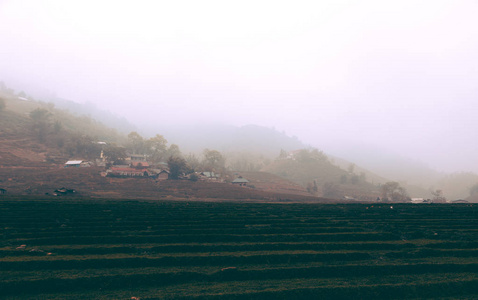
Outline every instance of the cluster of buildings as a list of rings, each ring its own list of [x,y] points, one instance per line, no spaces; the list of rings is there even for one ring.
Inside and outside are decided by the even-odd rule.
[[[168,180],[170,174],[168,165],[165,163],[160,163],[154,166],[149,163],[146,156],[142,155],[130,155],[125,160],[123,165],[112,165],[100,174],[105,177],[132,178],[152,178],[158,180]],[[224,177],[220,174],[208,171],[202,172],[195,172],[196,179],[198,180],[220,182],[225,182]],[[65,168],[75,168],[90,167],[96,164],[91,162],[80,160],[69,160],[64,165]],[[241,176],[240,176],[231,181],[234,185],[245,186],[250,182]],[[184,179],[191,179],[192,174],[181,177]]]

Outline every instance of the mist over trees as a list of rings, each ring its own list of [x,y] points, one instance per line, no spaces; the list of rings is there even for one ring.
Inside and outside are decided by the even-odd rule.
[[[31,111],[29,115],[33,122],[32,125],[32,129],[36,134],[39,141],[42,142],[44,141],[52,124],[51,123],[51,117],[52,115],[48,110],[40,108],[34,109],[36,110]]]
[[[478,183],[474,185],[470,188],[470,196],[477,196],[478,194]]]
[[[124,147],[118,146],[114,144],[107,144],[103,151],[103,154],[107,161],[111,161],[115,164],[119,164],[124,163],[124,160],[127,156],[126,150]]]
[[[406,189],[401,186],[398,182],[387,182],[381,186],[382,200],[382,201],[403,202],[407,202],[409,196]]]
[[[206,171],[221,172],[225,171],[225,165],[226,161],[224,157],[219,151],[215,150],[205,149],[203,153],[204,158],[203,163],[203,167],[204,167]]]
[[[157,134],[155,136],[145,141],[145,145],[147,150],[147,154],[149,154],[150,158],[153,163],[158,163],[162,161],[165,157],[167,152],[167,145],[168,141],[161,135]]]
[[[218,136],[204,138],[196,147],[210,141],[212,144],[195,152],[179,143],[176,135],[171,136],[159,129],[155,134],[144,138],[137,130],[121,133],[86,115],[73,115],[66,110],[58,109],[57,104],[37,101],[24,92],[15,94],[5,86],[0,95],[0,108],[3,120],[12,120],[17,129],[5,128],[1,131],[31,136],[40,143],[49,147],[55,148],[55,153],[46,157],[48,162],[63,163],[65,158],[78,159],[94,159],[100,156],[102,150],[105,157],[116,163],[122,163],[127,155],[134,154],[144,155],[154,166],[167,165],[170,157],[184,159],[187,169],[179,168],[183,173],[191,171],[208,171],[225,174],[231,171],[244,172],[266,171],[284,177],[302,185],[312,194],[332,198],[339,198],[356,194],[360,194],[360,190],[375,190],[381,196],[378,186],[388,182],[400,182],[400,186],[407,190],[409,195],[416,197],[432,198],[436,201],[443,199],[464,199],[470,195],[476,195],[478,175],[466,172],[441,176],[438,182],[433,175],[426,179],[434,184],[413,187],[413,181],[390,180],[373,174],[354,162],[335,163],[339,160],[315,148],[305,146],[299,141],[273,129],[259,126],[227,127],[220,130],[212,126],[208,132],[219,132]],[[197,131],[188,129],[186,137],[190,137],[190,143],[203,138],[208,131],[199,126]],[[416,170],[403,163],[402,174]],[[106,142],[107,146],[99,146],[98,141]],[[26,99],[19,99],[20,93]],[[441,194],[436,194],[439,189]]]

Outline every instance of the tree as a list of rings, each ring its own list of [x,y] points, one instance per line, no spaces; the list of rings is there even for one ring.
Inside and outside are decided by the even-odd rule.
[[[381,186],[382,198],[383,200],[388,199],[389,201],[396,202],[406,202],[408,199],[408,194],[405,188],[401,187],[399,183],[397,182],[387,182]]]
[[[328,161],[328,157],[323,152],[318,150],[319,149],[313,148],[310,153],[312,158],[317,161],[324,162]]]
[[[286,159],[288,154],[287,153],[283,148],[282,150],[281,148],[280,153],[278,158],[281,159]]]
[[[191,153],[185,157],[185,158],[188,165],[192,170],[197,171],[200,166],[200,162],[197,156]]]
[[[328,157],[321,151],[317,150],[319,149],[311,148],[313,149],[302,149],[295,154],[295,158],[298,162],[303,163],[324,162],[328,161]]]
[[[145,142],[145,146],[147,154],[149,154],[153,163],[158,163],[162,161],[165,157],[166,155],[167,146],[167,142],[168,142],[162,135],[156,134],[155,136],[149,139]]]
[[[182,154],[180,150],[178,145],[175,144],[171,144],[166,153],[166,155],[168,158],[169,160],[169,157],[182,157]]]
[[[128,141],[127,142],[127,146],[128,150],[132,152],[132,154],[144,154],[144,140],[142,136],[137,133],[138,132],[132,131],[134,132],[129,133],[127,137]]]
[[[48,133],[51,123],[50,122],[51,115],[52,115],[48,110],[40,108],[38,108],[32,111],[31,111],[29,115],[30,117],[33,121],[33,130],[37,135],[40,142],[43,142],[45,138]]]
[[[103,154],[106,159],[111,162],[115,163],[119,163],[123,162],[127,155],[126,154],[126,149],[122,147],[117,146],[113,144],[109,144],[107,145],[106,145],[103,151]]]
[[[209,171],[216,171],[214,172],[223,171],[225,168],[225,159],[224,157],[219,151],[215,150],[205,149],[203,153],[204,155],[204,159],[203,164],[205,168]]]
[[[72,156],[83,157],[89,159],[91,159],[99,157],[101,152],[101,146],[96,143],[92,137],[86,135],[76,134],[72,134],[70,138],[65,146],[67,152]]]
[[[168,160],[168,165],[170,173],[170,174],[169,178],[174,179],[179,179],[179,177],[188,171],[188,167],[185,159],[184,159],[180,157],[171,156]]]
[[[316,180],[315,180],[312,182],[307,183],[307,191],[312,194],[315,195],[317,194],[318,190],[318,188]]]
[[[441,203],[446,202],[446,198],[443,195],[443,191],[439,189],[435,190],[432,190],[431,193],[434,196],[433,201],[434,202],[436,202]]]

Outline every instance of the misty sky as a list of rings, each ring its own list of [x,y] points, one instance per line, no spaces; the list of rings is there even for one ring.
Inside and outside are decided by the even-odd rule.
[[[439,170],[448,171],[478,171],[478,1],[140,1],[84,1],[0,0],[0,80],[11,86],[24,86],[27,93],[49,90],[58,96],[79,102],[90,102],[116,113],[139,125],[163,124],[225,123],[235,125],[257,124],[275,128],[329,152],[359,143],[392,150],[405,156],[420,160]]]

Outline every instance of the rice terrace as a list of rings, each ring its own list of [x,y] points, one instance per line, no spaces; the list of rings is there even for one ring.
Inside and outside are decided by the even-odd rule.
[[[0,202],[1,243],[0,248],[0,294],[3,299],[302,299],[476,299],[478,292],[478,274],[477,204],[412,204],[408,203],[342,204],[225,202],[128,200],[65,198],[31,198],[20,196],[4,196]]]

